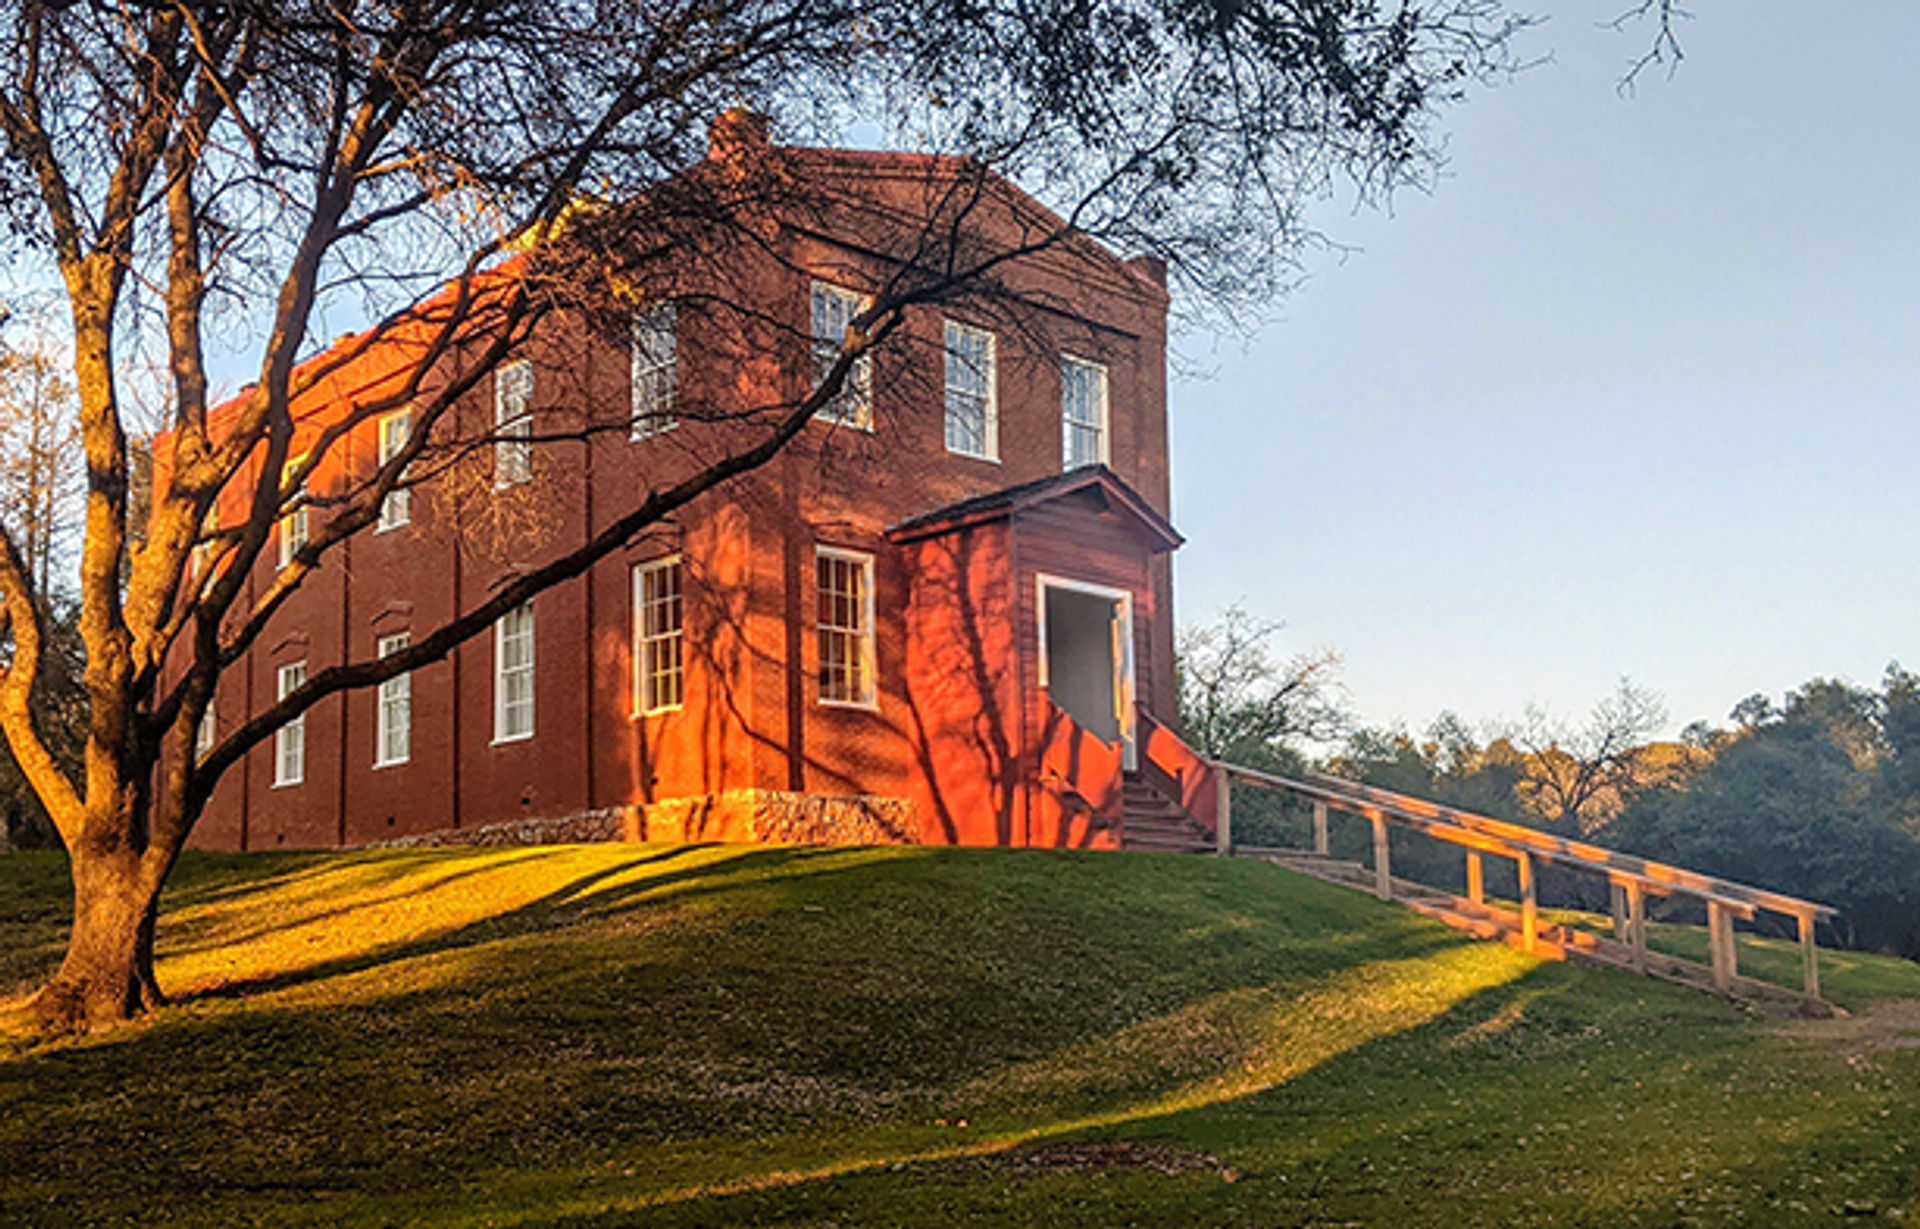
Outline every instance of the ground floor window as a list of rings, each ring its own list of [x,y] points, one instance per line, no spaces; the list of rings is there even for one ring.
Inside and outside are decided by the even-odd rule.
[[[534,610],[530,602],[505,613],[495,625],[496,699],[495,743],[529,739],[534,734]]]
[[[381,683],[378,688],[375,768],[406,763],[410,758],[411,691],[410,673],[396,676]],[[380,638],[377,645],[377,654],[381,659],[410,647],[410,634],[405,632]]]
[[[305,713],[281,725],[275,736],[275,787],[301,784],[304,780],[305,756]],[[277,697],[283,700],[304,685],[307,679],[307,664],[304,660],[280,666],[277,673]]]
[[[819,694],[821,703],[870,707],[876,704],[874,655],[873,570],[873,556],[821,547],[817,555],[818,659]]]
[[[640,565],[634,569],[634,586],[636,686],[635,705],[638,713],[648,714],[681,708],[683,701],[684,653],[682,584],[683,572],[681,560],[677,557]]]

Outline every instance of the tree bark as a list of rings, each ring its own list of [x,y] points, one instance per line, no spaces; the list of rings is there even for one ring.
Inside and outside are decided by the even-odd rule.
[[[74,894],[74,922],[68,948],[60,968],[33,1000],[33,1012],[42,1027],[50,1031],[85,1032],[124,1021],[160,1002],[152,967],[153,934],[159,893],[146,885],[138,856],[124,849],[105,854],[75,850],[70,857]]]

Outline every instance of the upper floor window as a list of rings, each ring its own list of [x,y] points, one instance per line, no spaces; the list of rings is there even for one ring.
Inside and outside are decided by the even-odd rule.
[[[402,410],[379,419],[377,426],[377,457],[379,465],[384,466],[402,451],[412,431],[411,411]],[[383,532],[407,525],[410,521],[410,489],[397,486],[383,497],[374,532]]]
[[[684,664],[683,607],[683,572],[681,560],[677,557],[640,565],[634,569],[635,652],[636,672],[636,712],[647,714],[681,708],[683,701]]]
[[[306,717],[303,713],[283,724],[275,734],[274,787],[291,786],[303,783],[306,758]],[[282,701],[307,682],[307,663],[303,660],[279,666],[277,674],[277,697]]]
[[[495,743],[529,739],[534,734],[534,609],[530,601],[506,613],[495,623]]]
[[[216,705],[210,701],[196,729],[195,748],[195,760],[202,760],[214,750],[218,739],[218,722]]]
[[[996,350],[994,334],[948,320],[945,324],[945,440],[948,451],[994,461],[998,455]]]
[[[405,763],[410,759],[411,695],[410,672],[383,681],[378,687],[376,721],[376,751],[375,768]],[[376,648],[377,656],[382,659],[410,647],[410,634],[404,632],[379,638]]]
[[[822,547],[817,551],[817,585],[819,700],[824,704],[872,707],[876,704],[872,556]]]
[[[1063,466],[1068,470],[1088,465],[1108,463],[1110,458],[1108,376],[1104,366],[1066,355],[1062,364]]]
[[[814,387],[818,388],[841,357],[853,320],[866,306],[866,300],[856,293],[816,281],[811,286],[811,332],[814,369]],[[838,394],[818,410],[818,420],[872,430],[871,357],[864,355],[855,361]]]
[[[632,403],[632,438],[637,440],[659,434],[676,426],[674,412],[677,393],[677,311],[673,304],[661,304],[647,308],[636,315],[633,322],[631,365]]]
[[[494,486],[499,488],[527,482],[532,478],[533,445],[532,440],[533,417],[534,369],[530,360],[522,359],[502,364],[495,372],[495,415]]]
[[[288,502],[292,505],[282,516],[278,526],[278,567],[285,568],[292,563],[297,553],[309,540],[308,495],[307,483],[303,481],[300,489],[291,496]],[[282,467],[282,486],[306,463],[307,458],[305,454],[287,461]]]

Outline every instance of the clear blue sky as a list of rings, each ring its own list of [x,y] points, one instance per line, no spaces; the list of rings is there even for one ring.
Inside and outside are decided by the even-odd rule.
[[[1650,32],[1599,29],[1624,0],[1562,0],[1525,45],[1554,59],[1452,112],[1449,174],[1431,195],[1401,194],[1390,218],[1325,208],[1319,226],[1358,252],[1310,259],[1310,277],[1251,341],[1189,338],[1184,349],[1213,373],[1173,382],[1175,521],[1190,540],[1176,558],[1181,620],[1203,620],[1231,600],[1286,623],[1284,651],[1330,644],[1344,653],[1351,698],[1364,720],[1422,727],[1443,707],[1473,719],[1518,715],[1529,702],[1579,715],[1624,673],[1666,697],[1676,727],[1701,716],[1719,722],[1742,695],[1781,692],[1819,673],[1874,683],[1890,659],[1920,668],[1920,4],[1904,1],[1703,3],[1681,30],[1687,57],[1674,78],[1655,68],[1628,99],[1614,85]]]

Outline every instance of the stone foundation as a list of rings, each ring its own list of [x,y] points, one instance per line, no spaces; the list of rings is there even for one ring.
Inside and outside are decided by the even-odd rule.
[[[917,843],[919,829],[913,806],[908,800],[876,796],[824,796],[781,791],[743,790],[691,798],[667,800],[632,810],[627,840],[671,842],[704,841],[856,845]]]
[[[367,848],[401,848],[459,846],[493,847],[615,842],[622,839],[628,826],[626,818],[631,808],[619,807],[582,812],[562,817],[513,820],[464,829],[447,829],[372,843]]]
[[[857,845],[918,843],[918,825],[913,806],[908,800],[876,796],[833,797],[780,791],[739,790],[699,797],[667,800],[648,805],[606,808],[560,817],[513,820],[466,829],[450,829],[371,843],[368,848],[408,848],[456,846],[497,847],[638,841],[669,843],[706,842]]]

